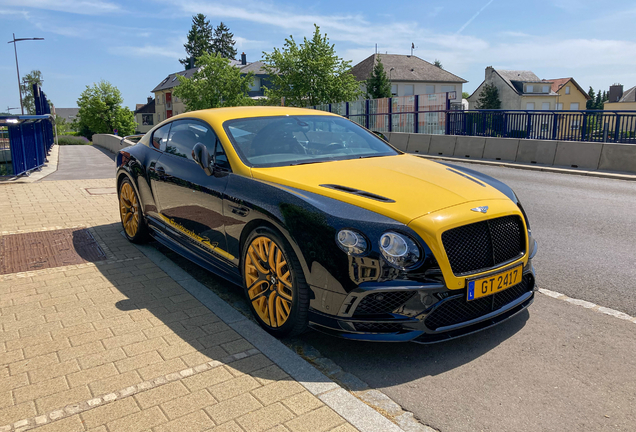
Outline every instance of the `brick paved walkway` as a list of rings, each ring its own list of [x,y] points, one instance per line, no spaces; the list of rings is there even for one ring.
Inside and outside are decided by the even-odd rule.
[[[0,238],[18,233],[79,227],[87,227],[108,258],[106,261],[66,266],[0,276],[0,432],[28,430],[36,427],[40,431],[205,431],[353,431],[357,430],[297,382],[193,297],[121,235],[113,179],[57,181],[0,185]]]

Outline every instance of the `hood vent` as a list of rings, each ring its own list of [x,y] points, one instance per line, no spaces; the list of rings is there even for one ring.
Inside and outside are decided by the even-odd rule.
[[[343,192],[349,193],[371,199],[388,203],[394,203],[395,201],[391,199],[378,195],[369,192],[356,189],[340,185],[330,184],[322,184],[319,186],[323,187],[337,190]]]

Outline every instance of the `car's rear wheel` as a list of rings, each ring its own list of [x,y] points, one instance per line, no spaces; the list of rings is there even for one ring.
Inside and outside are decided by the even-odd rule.
[[[119,189],[119,203],[121,220],[125,235],[132,243],[143,243],[148,241],[148,231],[137,195],[129,179],[125,178],[120,184]]]
[[[272,229],[262,227],[253,231],[246,240],[242,259],[244,286],[247,298],[254,316],[261,326],[276,337],[285,337],[301,334],[307,327],[307,315],[309,304],[309,289],[297,258],[288,242]]]

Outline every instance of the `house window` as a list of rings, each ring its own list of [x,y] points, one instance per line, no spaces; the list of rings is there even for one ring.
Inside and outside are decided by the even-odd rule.
[[[407,96],[414,95],[414,85],[404,85],[404,96]]]
[[[556,106],[556,110],[563,110],[563,103],[557,103]]]
[[[568,95],[570,94],[570,86],[566,86],[565,90],[565,94]]]
[[[549,93],[549,86],[543,86],[543,93]]]
[[[579,103],[570,103],[570,110],[579,110]]]
[[[542,105],[542,110],[550,110],[550,103],[548,102],[543,102]]]
[[[397,96],[398,92],[398,88],[397,84],[392,84],[391,86],[391,90],[392,96]]]
[[[455,90],[455,86],[453,85],[444,85],[442,86],[441,87],[441,91],[442,93],[449,92],[454,92]]]
[[[434,94],[435,92],[435,85],[426,85],[426,88],[425,93],[428,94]]]
[[[526,104],[526,110],[533,110],[535,109],[535,105],[534,102],[529,102],[527,103]]]
[[[153,119],[153,115],[151,114],[142,114],[142,125],[147,126],[147,125],[150,126],[154,124]]]
[[[526,90],[527,93],[532,93],[534,91],[533,86],[534,85],[527,85]]]
[[[253,80],[252,84],[250,87],[250,91],[259,91],[261,87],[261,78],[257,77],[254,77]]]

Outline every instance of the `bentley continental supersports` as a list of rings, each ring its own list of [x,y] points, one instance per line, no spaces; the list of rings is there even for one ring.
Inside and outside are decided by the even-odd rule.
[[[534,300],[535,276],[531,261],[537,249],[524,209],[513,191],[503,183],[475,171],[399,151],[376,134],[341,116],[308,109],[276,107],[247,107],[204,110],[181,114],[159,123],[136,144],[118,152],[116,181],[124,233],[131,242],[143,242],[150,237],[243,289],[256,321],[277,338],[299,334],[309,327],[334,335],[354,340],[437,342],[469,334],[499,323],[526,309]]]

